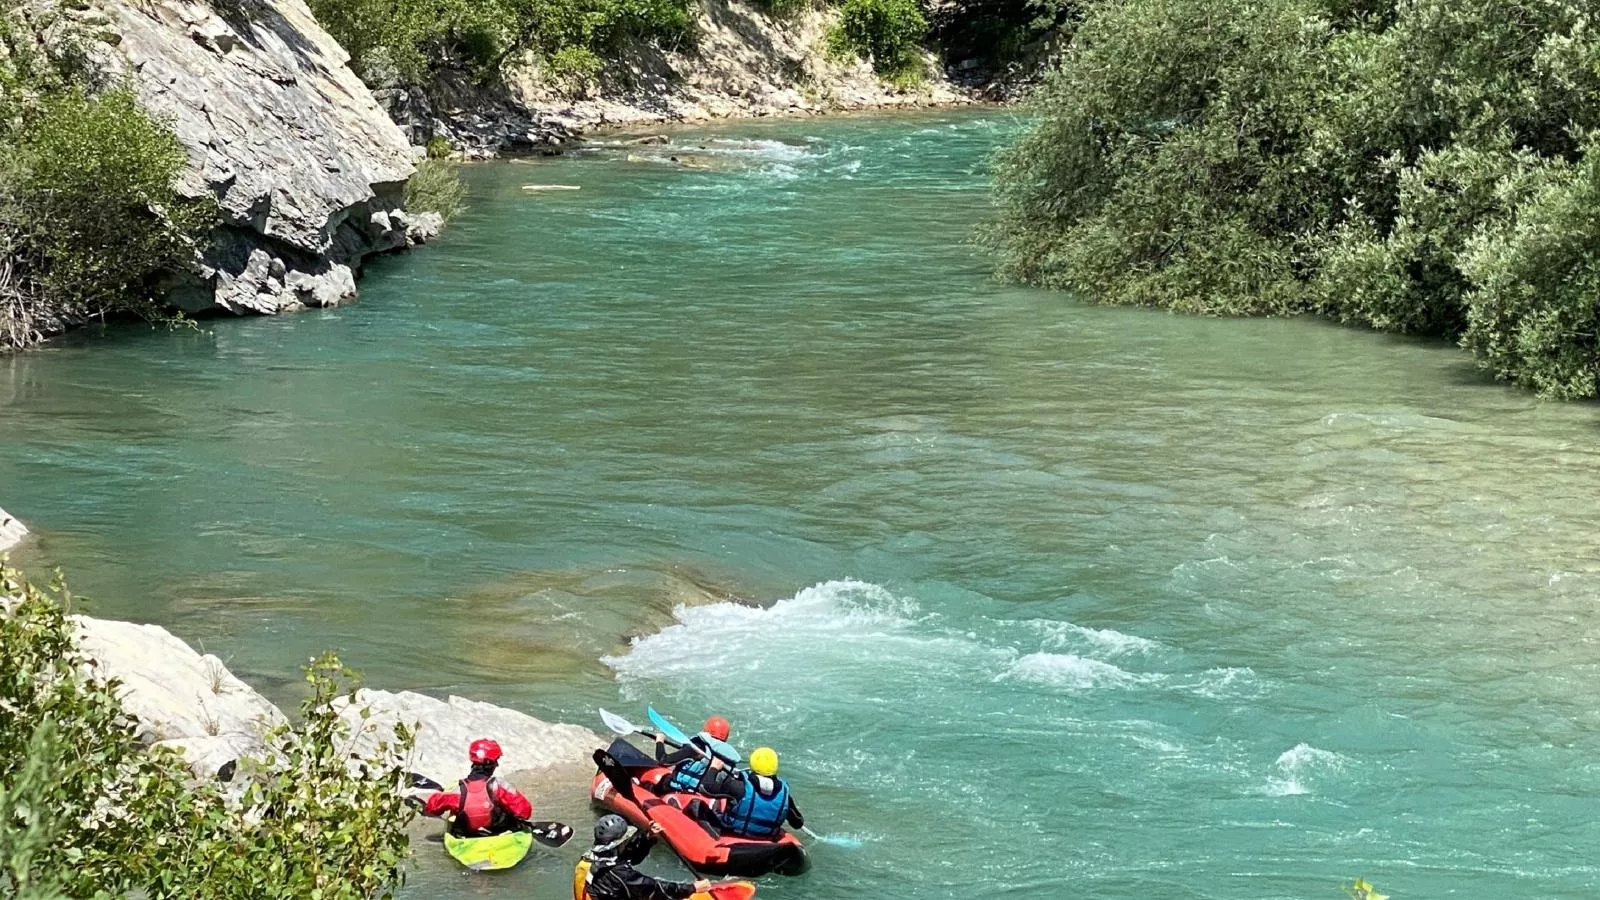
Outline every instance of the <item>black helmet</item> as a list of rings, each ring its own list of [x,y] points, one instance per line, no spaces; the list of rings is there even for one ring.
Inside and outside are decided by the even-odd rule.
[[[594,841],[597,846],[612,845],[623,838],[629,828],[626,822],[620,815],[609,814],[601,817],[594,826]]]

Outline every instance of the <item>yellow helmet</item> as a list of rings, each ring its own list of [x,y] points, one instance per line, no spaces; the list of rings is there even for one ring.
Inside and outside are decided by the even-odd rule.
[[[775,751],[768,747],[760,747],[751,752],[749,764],[751,771],[760,776],[773,777],[778,769],[778,757]]]

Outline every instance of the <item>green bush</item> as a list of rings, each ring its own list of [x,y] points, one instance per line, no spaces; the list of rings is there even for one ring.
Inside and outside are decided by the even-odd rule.
[[[9,144],[3,198],[6,220],[14,230],[14,253],[29,260],[41,290],[54,303],[89,316],[125,309],[152,315],[163,304],[154,282],[158,274],[183,268],[197,256],[194,237],[213,221],[212,206],[178,199],[171,188],[186,162],[185,150],[170,131],[145,114],[130,90],[115,89],[94,97],[75,87],[44,99]]]
[[[431,160],[445,160],[453,153],[453,148],[449,140],[441,136],[435,135],[426,142],[426,157]]]
[[[466,210],[465,200],[466,189],[455,166],[445,161],[430,159],[419,164],[416,172],[407,182],[405,188],[405,208],[411,212],[436,212],[448,222]]]
[[[211,781],[196,781],[176,753],[142,744],[138,724],[119,705],[116,682],[100,679],[76,646],[74,627],[66,614],[73,600],[59,581],[47,589],[27,584],[16,571],[0,566],[0,596],[16,597],[0,618],[0,797],[0,895],[35,898],[147,895],[153,898],[205,897],[232,900],[273,896],[361,900],[390,897],[401,882],[408,812],[397,800],[403,746],[382,748],[379,759],[352,762],[340,749],[349,743],[348,727],[329,704],[354,688],[352,677],[329,655],[306,670],[311,692],[302,709],[302,722],[270,734],[268,759],[241,763],[240,772],[249,779],[242,796],[230,797]]]
[[[999,255],[1002,274],[1105,302],[1146,304],[1205,314],[1322,313],[1356,325],[1463,340],[1498,375],[1558,396],[1595,396],[1590,326],[1578,300],[1597,267],[1572,244],[1556,246],[1530,222],[1585,233],[1573,213],[1600,120],[1600,39],[1588,4],[1575,0],[1513,0],[1484,6],[1441,0],[1095,0],[1084,5],[1062,65],[1037,96],[1038,124],[997,161],[999,218],[982,236]],[[1564,274],[1548,279],[1535,260]]]
[[[758,0],[757,4],[763,11],[772,16],[780,18],[792,18],[814,7],[814,0]]]
[[[546,69],[550,80],[569,95],[582,95],[592,88],[604,64],[602,59],[592,51],[584,47],[567,47],[551,55],[546,61]]]
[[[129,89],[104,85],[83,49],[89,37],[70,21],[51,15],[28,19],[12,9],[0,13],[0,261],[0,348],[29,345],[50,327],[118,313],[155,317],[164,310],[159,281],[164,274],[187,267],[216,217],[215,204],[182,199],[173,187],[186,162],[185,152],[170,130],[144,112]]]
[[[388,86],[393,82],[424,83],[434,73],[447,70],[461,71],[481,81],[498,78],[502,66],[526,51],[549,60],[565,53],[564,60],[576,61],[582,51],[601,58],[635,41],[675,48],[694,38],[694,0],[311,0],[314,15],[351,55],[353,68],[370,86]]]
[[[840,19],[830,30],[827,37],[829,52],[837,56],[852,56],[870,61],[876,73],[885,77],[902,79],[921,72],[920,43],[928,31],[928,24],[915,0],[846,0],[839,8]]]

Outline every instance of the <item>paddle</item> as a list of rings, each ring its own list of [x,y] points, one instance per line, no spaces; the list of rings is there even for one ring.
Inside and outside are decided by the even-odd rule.
[[[604,749],[596,749],[592,756],[597,768],[611,783],[618,794],[625,799],[637,805],[638,802],[634,793],[634,783],[632,778],[624,767]]]
[[[649,733],[620,716],[600,708],[601,718],[605,725],[620,736]],[[801,826],[801,830],[814,839],[821,843],[858,850],[862,845],[859,840],[843,836],[823,835],[819,834],[807,826]],[[650,708],[649,713],[657,726],[671,724]],[[702,756],[709,758],[711,754],[691,742],[680,743],[694,749]],[[605,751],[596,751],[597,759]]]
[[[615,733],[624,737],[634,734],[650,734],[648,732],[618,715],[601,708],[599,712],[604,724]]]
[[[753,883],[746,881],[731,881],[712,884],[706,894],[715,900],[750,900],[756,895],[756,887]]]
[[[513,830],[529,832],[539,844],[553,848],[558,848],[570,841],[575,832],[570,826],[554,821],[522,821]],[[443,785],[427,777],[417,773],[407,773],[411,789],[439,791],[445,790]]]
[[[650,705],[647,709],[647,715],[658,731],[676,745],[682,746],[691,744],[691,738],[679,728],[655,710]],[[732,745],[705,734],[702,738],[707,741],[715,753],[730,763],[737,764],[742,761],[742,757]]]
[[[801,826],[801,830],[820,843],[851,849],[858,849],[862,847],[862,842],[857,839],[839,835],[820,835],[808,826]]]

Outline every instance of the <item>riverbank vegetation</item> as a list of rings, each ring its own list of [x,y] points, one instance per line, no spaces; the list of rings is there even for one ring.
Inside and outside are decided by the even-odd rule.
[[[1491,4],[1414,0],[1093,0],[1085,5],[1063,63],[1037,98],[1040,122],[999,160],[1000,219],[987,234],[1007,276],[1109,303],[1141,304],[1211,315],[1316,314],[1384,331],[1448,337],[1470,348],[1493,375],[1559,398],[1595,397],[1600,390],[1600,120],[1600,15],[1580,0],[1512,0]]]
[[[0,613],[0,783],[0,896],[39,900],[73,897],[144,895],[153,898],[321,897],[330,900],[366,900],[391,896],[402,880],[400,866],[409,846],[402,827],[410,814],[396,797],[403,747],[385,747],[383,758],[353,762],[339,749],[349,745],[348,728],[330,706],[336,697],[353,695],[353,677],[331,655],[315,660],[307,670],[308,693],[299,723],[271,733],[264,759],[239,763],[234,786],[195,778],[176,752],[146,745],[139,726],[120,706],[116,682],[101,679],[76,646],[71,594],[58,582],[46,588],[27,583],[18,572],[0,565],[0,597],[10,597]]]
[[[854,56],[870,62],[879,76],[899,81],[916,80],[922,76],[921,44],[930,27],[916,0],[844,0],[839,9],[839,20],[830,30],[827,38],[831,54],[843,56]]]
[[[378,87],[396,83],[423,84],[438,72],[453,71],[483,82],[499,77],[503,67],[529,51],[565,72],[593,71],[599,60],[631,42],[641,41],[674,48],[694,39],[694,0],[410,0],[310,0],[315,17],[351,55],[351,66],[370,85]]]
[[[86,45],[96,39],[92,26],[8,0],[0,11],[0,246],[0,349],[29,346],[60,326],[126,313],[155,318],[163,312],[161,276],[186,266],[215,217],[212,205],[181,198],[172,188],[185,163],[185,151],[171,132],[141,109],[129,88],[104,79],[90,62]]]

